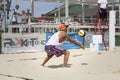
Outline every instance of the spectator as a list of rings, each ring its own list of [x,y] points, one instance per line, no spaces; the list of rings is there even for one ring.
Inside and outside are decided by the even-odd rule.
[[[73,19],[73,21],[78,22],[79,22],[79,19],[78,21],[77,16],[74,16]]]
[[[26,16],[32,16],[32,13],[31,13],[29,8],[28,7],[26,14]]]
[[[15,7],[15,9],[13,9],[13,14],[11,20],[12,25],[13,24],[17,24],[18,22],[18,17],[20,14],[18,11],[19,7],[18,3]]]
[[[15,11],[12,16],[11,22],[13,25],[18,23],[17,20],[17,13]]]
[[[19,11],[19,5],[17,3],[14,10],[17,14],[19,14],[18,9]]]
[[[26,14],[27,18],[27,22],[28,22],[28,18],[32,16],[32,13],[31,13],[29,8],[28,7]],[[32,19],[31,20],[32,22]]]
[[[42,14],[41,17],[38,18],[38,22],[45,22],[46,19],[44,14]]]
[[[21,18],[21,22],[25,24],[26,22],[27,24],[27,18],[25,10],[22,10]]]

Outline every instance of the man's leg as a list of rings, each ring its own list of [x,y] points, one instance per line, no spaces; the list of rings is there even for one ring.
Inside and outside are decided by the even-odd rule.
[[[42,64],[43,67],[49,60],[50,58],[51,60],[52,56],[50,57],[47,56],[44,60]]]
[[[98,25],[97,24],[98,30],[102,25],[102,20],[103,19],[99,18]]]
[[[106,26],[106,19],[102,18],[104,19],[100,18],[102,19],[99,19],[98,27],[102,28],[106,28],[103,26]]]
[[[64,67],[67,67],[67,64],[69,57],[70,52],[68,51],[66,51],[62,54],[64,54]]]
[[[107,23],[107,18],[104,18],[104,24],[106,27]]]
[[[101,26],[105,25],[104,24],[104,19],[102,17],[100,24],[101,22]]]

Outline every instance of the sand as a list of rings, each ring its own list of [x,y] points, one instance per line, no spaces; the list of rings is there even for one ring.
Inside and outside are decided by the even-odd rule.
[[[104,51],[98,52],[90,51],[89,47],[84,50],[80,49],[74,49],[68,50],[71,52],[70,55],[68,63],[68,67],[62,67],[63,63],[63,57],[65,56],[62,56],[58,58],[54,56],[45,66],[46,67],[41,66],[41,65],[43,61],[46,56],[46,53],[43,51],[39,52],[27,53],[6,54],[0,54],[0,80],[120,80],[120,47],[116,47],[115,50],[116,51]]]

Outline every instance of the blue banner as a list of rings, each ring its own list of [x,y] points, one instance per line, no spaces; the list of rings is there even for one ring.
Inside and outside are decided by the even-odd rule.
[[[75,40],[81,44],[85,43],[84,42],[84,38],[79,36],[79,34],[75,32],[76,33],[68,33],[69,37]],[[76,49],[80,48],[80,47],[68,41],[65,41],[62,47],[65,49]],[[53,35],[53,33],[47,32],[46,35],[46,43],[52,35]]]

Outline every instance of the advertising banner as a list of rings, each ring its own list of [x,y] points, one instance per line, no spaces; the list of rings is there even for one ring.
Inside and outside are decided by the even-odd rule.
[[[16,34],[18,33],[15,34],[9,33],[3,33],[2,36],[2,53],[12,53],[25,52],[29,52],[40,51],[44,50],[45,40],[45,35],[41,35],[38,33],[23,34],[18,34],[20,33]]]

